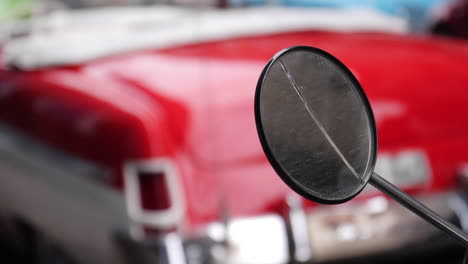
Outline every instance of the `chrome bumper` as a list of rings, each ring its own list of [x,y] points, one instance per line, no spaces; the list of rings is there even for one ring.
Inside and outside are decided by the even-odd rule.
[[[364,201],[345,204],[328,208],[321,207],[309,215],[308,222],[312,253],[312,259],[317,262],[349,259],[366,256],[379,255],[401,251],[408,251],[412,248],[423,246],[428,250],[435,250],[444,246],[457,245],[456,241],[445,235],[440,231],[394,201],[378,196]],[[468,217],[466,208],[466,204],[461,195],[454,193],[445,193],[416,198],[446,219],[458,224],[460,219]],[[444,240],[444,243],[434,243],[434,239],[440,239]]]
[[[401,251],[412,252],[408,249],[423,247],[425,251],[443,246],[457,246],[456,242],[398,204],[381,196],[334,206],[320,206],[308,212],[304,212],[297,199],[288,199],[289,211],[286,219],[277,215],[271,215],[234,219],[227,224],[215,223],[211,224],[196,234],[184,239],[179,235],[174,233],[150,240],[133,241],[128,236],[125,247],[130,263],[153,264],[158,263],[183,264],[204,263],[269,264],[297,262],[306,263],[337,261],[393,253]],[[462,195],[453,192],[417,197],[423,203],[444,217],[462,226],[466,230],[468,223],[468,206]]]
[[[247,263],[277,264],[288,263],[290,259],[287,227],[282,217],[272,214],[267,215],[234,219],[227,224],[217,223],[212,223],[195,234],[184,237],[176,233],[170,233],[149,239],[134,239],[127,233],[118,233],[116,237],[127,258],[127,263],[138,264],[156,264],[160,263],[177,264],[193,264],[198,263],[203,264],[226,263],[238,264]]]

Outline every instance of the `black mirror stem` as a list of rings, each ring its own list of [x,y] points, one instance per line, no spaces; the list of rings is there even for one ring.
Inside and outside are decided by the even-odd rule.
[[[442,218],[436,213],[403,191],[374,172],[369,181],[375,187],[391,197],[402,205],[434,226],[444,231],[448,234],[454,238],[463,245],[468,248],[468,236],[464,232],[454,225]]]

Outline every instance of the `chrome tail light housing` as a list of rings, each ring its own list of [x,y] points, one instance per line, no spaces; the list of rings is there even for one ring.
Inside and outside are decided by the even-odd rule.
[[[131,234],[136,238],[140,238],[144,236],[145,228],[157,230],[170,230],[179,227],[183,220],[184,216],[184,201],[181,183],[179,178],[179,174],[174,162],[168,158],[154,158],[155,159],[129,161],[125,164],[123,170],[125,199],[129,217],[131,222]]]

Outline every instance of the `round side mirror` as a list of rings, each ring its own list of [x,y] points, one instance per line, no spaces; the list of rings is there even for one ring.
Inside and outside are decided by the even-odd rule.
[[[258,82],[255,103],[255,111],[258,134],[267,157],[279,176],[294,190],[309,199],[317,202],[331,204],[342,203],[356,196],[366,185],[373,171],[376,158],[377,142],[374,118],[368,101],[359,83],[347,68],[333,56],[321,50],[310,47],[298,46],[283,50],[273,57],[266,66]]]
[[[276,172],[294,191],[313,201],[329,204],[335,204],[347,201],[359,194],[368,182],[435,226],[443,230],[468,248],[468,236],[462,231],[378,175],[373,172],[377,153],[377,140],[375,123],[370,105],[359,83],[349,70],[338,60],[324,51],[312,47],[298,46],[283,50],[274,56],[265,67],[258,82],[255,100],[255,112],[258,134],[265,153]]]

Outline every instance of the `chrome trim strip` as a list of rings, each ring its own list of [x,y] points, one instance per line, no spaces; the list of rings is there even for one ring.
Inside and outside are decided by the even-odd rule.
[[[182,239],[179,235],[174,233],[170,233],[164,237],[164,241],[165,249],[167,256],[168,263],[173,264],[186,264],[185,253]]]
[[[289,222],[291,230],[294,247],[293,258],[297,261],[304,262],[308,261],[312,259],[312,254],[307,221],[307,217],[305,213],[301,202],[301,198],[296,195],[289,195],[286,200],[289,208]]]

